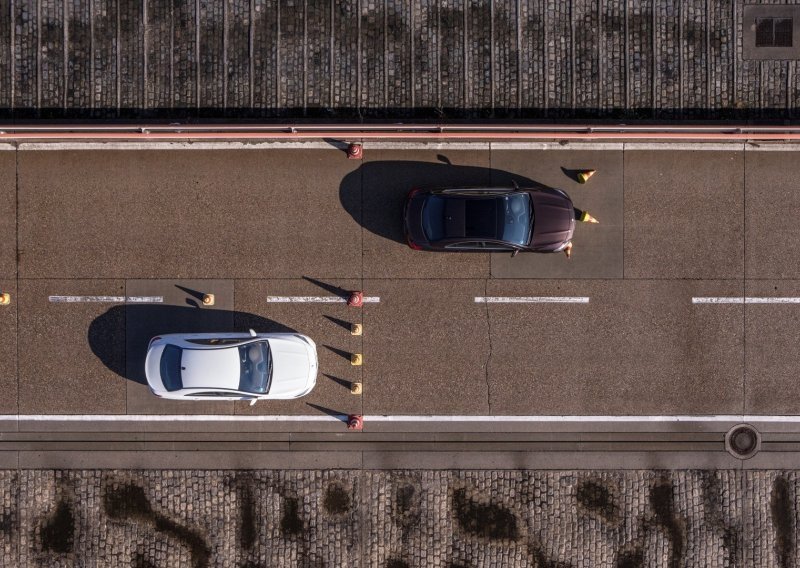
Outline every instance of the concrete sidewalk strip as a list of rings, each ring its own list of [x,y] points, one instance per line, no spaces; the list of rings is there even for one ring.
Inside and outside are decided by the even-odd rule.
[[[590,297],[560,297],[538,296],[528,296],[510,297],[493,296],[491,297],[475,297],[475,303],[497,304],[518,303],[576,303],[585,304],[589,303]]]
[[[800,297],[692,297],[692,304],[800,304]]]
[[[163,303],[164,299],[162,296],[81,296],[59,295],[52,295],[48,297],[50,303],[125,303]]]
[[[267,296],[267,303],[346,303],[349,299],[336,296]],[[362,298],[364,303],[380,303],[380,297],[366,296]]]

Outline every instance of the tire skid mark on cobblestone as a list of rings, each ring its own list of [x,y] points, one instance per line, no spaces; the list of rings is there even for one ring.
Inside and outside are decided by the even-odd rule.
[[[454,490],[452,496],[452,503],[454,515],[461,529],[465,534],[482,539],[501,542],[514,541],[520,539],[519,522],[517,516],[513,511],[501,505],[483,499],[473,491],[469,491],[466,487],[461,487]]]
[[[145,98],[144,89],[143,45],[144,29],[142,18],[142,3],[138,0],[119,0],[119,42],[120,58],[119,62],[120,100],[120,112],[143,107]]]
[[[669,568],[678,568],[683,565],[686,539],[686,529],[685,520],[676,513],[674,486],[670,478],[665,477],[660,479],[652,486],[650,496],[650,504],[655,514],[654,524],[666,531],[671,546]]]
[[[43,520],[40,530],[41,548],[42,552],[52,552],[60,554],[67,554],[72,552],[74,543],[75,518],[72,504],[69,500],[62,496],[58,501],[53,512],[50,517]]]
[[[779,568],[789,568],[795,565],[795,534],[796,529],[794,521],[795,515],[794,498],[793,491],[786,477],[780,476],[773,481],[770,499],[770,508],[772,522],[775,528],[775,539],[774,546]]]
[[[63,12],[64,4],[63,0],[41,0],[40,5],[41,28],[40,33],[40,48],[41,56],[40,79],[41,97],[40,102],[43,117],[49,116],[54,108],[63,107],[65,102],[64,69],[64,16]]]
[[[186,527],[172,520],[166,516],[154,510],[143,488],[133,483],[126,483],[116,487],[107,487],[103,499],[104,510],[110,519],[121,522],[128,522],[151,525],[154,530],[161,532],[185,544],[190,550],[194,567],[202,568],[208,565],[211,551],[203,536],[197,531]]]

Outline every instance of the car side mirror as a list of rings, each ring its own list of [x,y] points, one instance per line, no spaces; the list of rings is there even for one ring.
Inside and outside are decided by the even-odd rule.
[[[250,402],[249,406],[251,406],[255,405],[258,400],[258,398],[253,398]]]
[[[253,337],[257,337],[257,336],[256,332],[252,329],[249,329],[250,336]]]
[[[519,253],[519,249],[515,249],[512,253],[511,257],[513,258],[514,257]]]

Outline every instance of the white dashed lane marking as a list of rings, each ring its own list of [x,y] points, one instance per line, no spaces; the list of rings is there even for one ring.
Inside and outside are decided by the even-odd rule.
[[[589,303],[589,297],[544,297],[524,296],[526,297],[475,297],[475,303],[561,303],[579,303],[584,304]]]
[[[336,296],[267,296],[267,303],[346,303],[348,299]],[[380,303],[380,297],[369,297],[365,296],[362,301],[365,303]]]
[[[692,297],[692,304],[800,304],[800,297]]]
[[[89,302],[98,303],[163,303],[163,297],[159,296],[76,296],[54,295],[49,297],[50,303],[85,303]]]

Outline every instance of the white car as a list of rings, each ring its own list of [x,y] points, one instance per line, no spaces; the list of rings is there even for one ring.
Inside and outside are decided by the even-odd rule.
[[[145,371],[149,387],[157,397],[179,400],[249,400],[253,404],[260,399],[294,399],[308,394],[315,386],[318,367],[316,344],[308,337],[300,334],[284,333],[258,334],[250,329],[249,334],[231,333],[167,334],[155,337],[149,343],[145,364]]]

